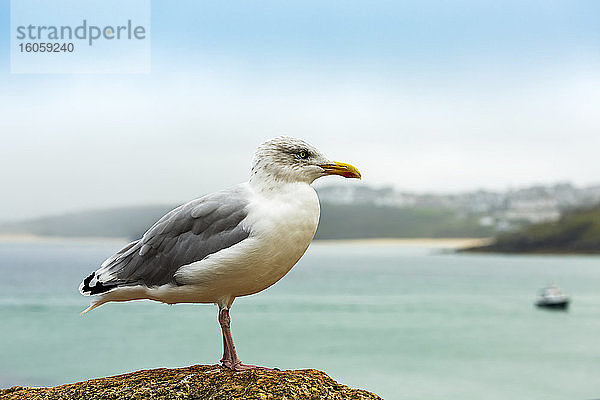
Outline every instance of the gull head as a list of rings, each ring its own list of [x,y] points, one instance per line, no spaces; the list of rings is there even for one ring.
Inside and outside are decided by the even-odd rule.
[[[348,178],[362,178],[360,173],[353,165],[330,160],[312,145],[300,139],[284,136],[280,136],[267,141],[259,146],[254,157],[251,176],[251,181],[258,179],[276,181],[287,183],[303,182],[310,184],[317,178],[328,175],[338,175]]]

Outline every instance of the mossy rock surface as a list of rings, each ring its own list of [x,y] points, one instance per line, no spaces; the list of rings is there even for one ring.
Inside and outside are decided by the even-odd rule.
[[[380,399],[380,397],[364,390],[352,389],[335,381],[323,372],[312,369],[289,371],[274,371],[258,369],[241,372],[234,372],[218,365],[197,365],[184,368],[143,370],[126,374],[47,388],[34,388],[16,387],[0,390],[0,399],[58,399],[81,400],[112,399],[116,400],[139,399],[255,399],[259,400],[272,399]]]

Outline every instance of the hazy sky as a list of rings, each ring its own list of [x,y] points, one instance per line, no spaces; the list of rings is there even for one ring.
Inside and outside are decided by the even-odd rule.
[[[184,201],[247,179],[252,152],[261,141],[284,133],[310,141],[333,159],[354,163],[363,173],[365,183],[418,191],[456,191],[480,188],[496,189],[568,180],[580,185],[600,183],[600,30],[598,1],[422,1],[407,3],[392,1],[152,1],[152,73],[143,75],[24,75],[10,74],[9,1],[0,0],[0,220],[111,206]]]

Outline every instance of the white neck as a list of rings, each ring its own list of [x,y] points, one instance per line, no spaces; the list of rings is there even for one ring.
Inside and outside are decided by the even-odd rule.
[[[281,190],[285,187],[300,185],[304,185],[308,186],[310,185],[306,182],[290,181],[277,176],[271,174],[261,173],[253,173],[249,180],[249,185],[254,189],[260,192],[272,192]]]

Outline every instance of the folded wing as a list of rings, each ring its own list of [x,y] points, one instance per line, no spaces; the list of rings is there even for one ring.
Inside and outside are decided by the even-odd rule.
[[[80,292],[85,295],[100,294],[120,286],[142,285],[153,287],[171,283],[176,285],[180,284],[175,277],[175,273],[181,266],[202,260],[209,255],[234,245],[248,238],[250,232],[243,227],[242,221],[246,218],[248,201],[247,190],[244,186],[237,186],[195,200],[178,207],[165,215],[146,232],[141,239],[134,241],[106,260],[99,269],[84,279],[80,286]]]

